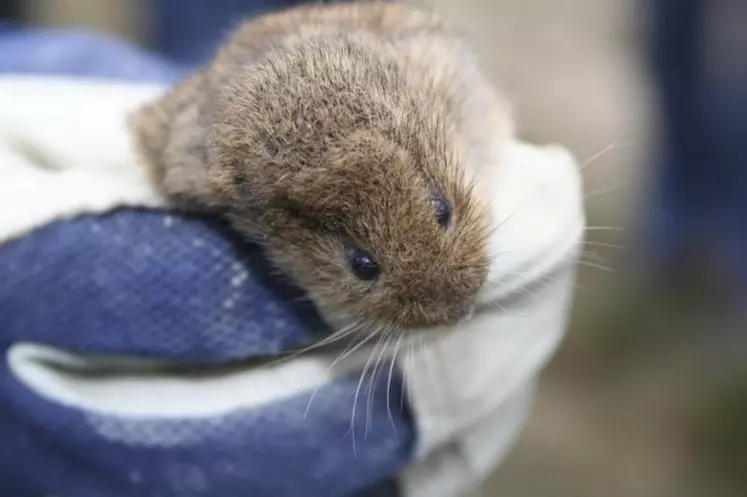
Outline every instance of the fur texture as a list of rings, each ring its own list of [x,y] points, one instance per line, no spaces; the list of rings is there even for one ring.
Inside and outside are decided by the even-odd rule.
[[[272,262],[306,289],[323,314],[333,323],[361,322],[409,328],[430,327],[455,323],[471,312],[475,295],[485,282],[489,267],[487,195],[476,180],[481,170],[499,161],[500,143],[507,143],[512,131],[508,109],[484,78],[469,47],[432,11],[386,1],[348,4],[299,7],[257,18],[239,27],[211,63],[132,116],[131,123],[139,149],[159,186],[173,199],[196,208],[221,209],[237,229],[264,245]],[[351,246],[369,251],[382,269],[378,279],[363,282],[351,270],[346,254]],[[447,228],[438,224],[430,194],[435,189],[447,199],[454,212]]]

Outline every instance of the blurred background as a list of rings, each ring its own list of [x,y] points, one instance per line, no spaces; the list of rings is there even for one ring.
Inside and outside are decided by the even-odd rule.
[[[544,375],[533,416],[518,445],[482,491],[483,496],[542,497],[726,497],[747,495],[747,304],[740,274],[747,262],[747,235],[746,153],[729,147],[746,138],[738,118],[747,115],[745,52],[747,48],[747,1],[673,1],[672,5],[702,4],[695,16],[702,24],[696,49],[707,76],[693,79],[712,83],[707,91],[684,83],[690,75],[687,54],[669,49],[688,45],[687,36],[656,42],[657,13],[651,0],[427,0],[463,26],[483,56],[493,79],[514,101],[521,136],[536,143],[558,142],[572,150],[584,167],[590,230],[570,329],[559,352]],[[118,35],[145,46],[157,43],[152,36],[153,20],[141,0],[28,0],[0,3],[35,26],[84,26]],[[673,112],[686,106],[669,95],[692,96],[705,110],[722,109],[732,114]],[[684,153],[681,146],[717,127],[723,135]],[[670,30],[684,30],[692,20],[685,11],[671,11]],[[677,134],[677,123],[700,123]],[[708,90],[718,97],[711,106]]]

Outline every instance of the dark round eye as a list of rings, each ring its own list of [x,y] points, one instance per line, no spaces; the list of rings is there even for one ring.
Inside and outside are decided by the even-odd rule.
[[[352,270],[359,279],[367,281],[372,280],[378,276],[380,272],[380,267],[370,254],[363,250],[358,248],[352,248],[347,251],[348,262]]]
[[[449,202],[438,189],[433,188],[430,195],[432,204],[433,203],[438,224],[445,228],[449,227],[451,220],[451,206]]]

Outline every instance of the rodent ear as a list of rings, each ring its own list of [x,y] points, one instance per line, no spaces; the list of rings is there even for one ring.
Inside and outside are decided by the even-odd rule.
[[[312,168],[285,177],[279,186],[281,194],[287,204],[292,210],[297,211],[299,216],[312,220],[316,223],[331,228],[343,222],[345,214],[353,210],[355,193],[340,182],[341,178],[325,168]]]
[[[166,195],[178,201],[190,204],[209,204],[210,200],[208,179],[207,142],[209,120],[207,114],[210,94],[205,73],[201,71],[194,74],[173,87],[157,99],[139,108],[129,116],[128,125],[133,135],[135,146],[149,171],[153,180]]]
[[[329,144],[317,167],[302,167],[291,173],[284,174],[276,184],[282,197],[291,205],[296,206],[306,216],[329,223],[344,223],[350,213],[360,211],[361,206],[370,205],[374,199],[379,199],[383,191],[392,192],[392,184],[398,181],[393,175],[407,174],[415,169],[410,165],[410,159],[402,149],[388,139],[366,130],[357,130],[335,142]]]
[[[329,219],[342,219],[351,212],[357,211],[375,197],[377,191],[381,190],[391,178],[391,173],[400,164],[405,164],[409,162],[403,151],[392,142],[367,130],[357,130],[328,145],[318,167],[304,167],[284,176],[282,181],[278,184],[289,201],[299,206],[312,215],[319,215]]]

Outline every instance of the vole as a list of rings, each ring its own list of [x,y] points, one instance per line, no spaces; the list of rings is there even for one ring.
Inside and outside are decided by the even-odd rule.
[[[498,164],[501,151],[514,132],[509,106],[483,74],[477,57],[457,31],[431,10],[397,2],[360,2],[297,7],[260,16],[239,26],[209,63],[133,114],[130,123],[138,149],[158,186],[179,205],[223,213],[238,231],[265,247],[270,262],[304,288],[322,315],[335,325],[356,323],[412,330],[453,324],[471,315],[477,294],[486,283],[491,258],[487,241],[490,234],[489,191],[481,177]]]

